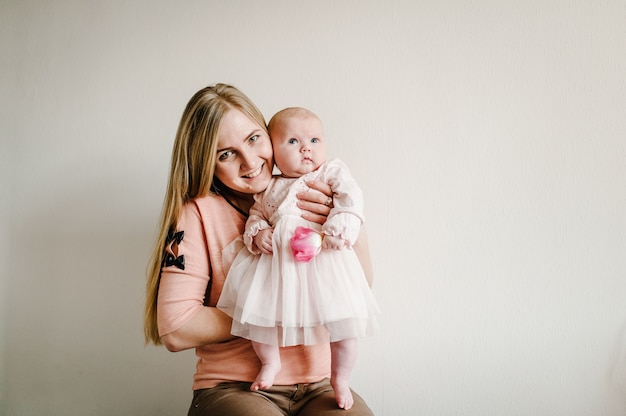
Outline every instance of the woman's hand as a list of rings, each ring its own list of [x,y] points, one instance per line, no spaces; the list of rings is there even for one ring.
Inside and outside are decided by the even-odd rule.
[[[302,217],[307,220],[323,225],[333,206],[332,201],[332,191],[329,184],[319,181],[306,182],[310,189],[310,190],[298,193],[297,196],[299,200],[297,204],[299,208],[304,210]]]

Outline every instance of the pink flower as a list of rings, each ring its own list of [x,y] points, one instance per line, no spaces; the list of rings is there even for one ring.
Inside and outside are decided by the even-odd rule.
[[[298,262],[308,262],[320,252],[322,244],[322,235],[318,232],[312,229],[301,226],[297,227],[293,236],[290,241],[291,248],[295,259]]]

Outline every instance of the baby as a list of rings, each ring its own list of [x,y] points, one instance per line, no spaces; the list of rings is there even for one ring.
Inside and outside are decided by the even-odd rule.
[[[217,307],[233,317],[232,334],[251,340],[262,367],[251,387],[254,391],[271,387],[281,367],[279,347],[331,342],[331,382],[339,408],[349,409],[354,401],[349,385],[349,378],[356,360],[357,338],[373,335],[377,327],[376,318],[379,310],[356,254],[351,247],[357,239],[363,220],[363,200],[361,191],[344,163],[336,159],[327,161],[325,138],[321,121],[315,114],[305,108],[291,107],[280,111],[271,118],[268,127],[273,146],[275,163],[281,173],[273,178],[265,191],[255,196],[243,237],[246,247],[238,252],[232,263]],[[324,226],[304,220],[297,205],[297,193],[308,189],[306,181],[323,181],[331,186],[333,197],[326,202],[331,209]]]

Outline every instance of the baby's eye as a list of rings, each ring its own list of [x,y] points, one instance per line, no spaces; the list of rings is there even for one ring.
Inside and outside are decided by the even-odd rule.
[[[311,143],[318,143],[319,141],[319,139],[317,138],[312,138],[311,141]]]
[[[298,139],[292,138],[288,140],[288,143],[291,144],[297,144],[297,140]]]

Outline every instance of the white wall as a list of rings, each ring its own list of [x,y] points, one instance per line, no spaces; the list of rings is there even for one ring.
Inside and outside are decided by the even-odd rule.
[[[375,291],[384,312],[381,335],[363,341],[353,383],[378,415],[626,415],[626,6],[624,1],[353,1],[78,1],[0,1],[0,67],[2,210],[0,321],[0,415],[157,415],[186,414],[195,362],[192,352],[174,354],[142,343],[144,272],[164,194],[172,140],[185,103],[196,90],[212,82],[231,82],[246,92],[268,117],[283,105],[308,105],[324,119],[333,154],[346,160],[364,188],[376,276]]]

